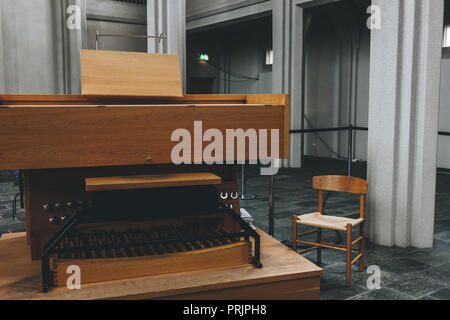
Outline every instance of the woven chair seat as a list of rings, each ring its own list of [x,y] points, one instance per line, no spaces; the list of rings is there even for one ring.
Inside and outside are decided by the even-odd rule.
[[[347,225],[350,224],[354,227],[360,225],[363,221],[363,219],[353,219],[349,218],[332,216],[322,215],[318,213],[314,213],[303,215],[298,217],[298,221],[297,223],[308,226],[322,229],[326,229],[340,231],[347,231]]]

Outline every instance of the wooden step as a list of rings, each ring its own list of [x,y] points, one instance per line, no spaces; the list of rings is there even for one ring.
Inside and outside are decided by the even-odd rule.
[[[176,187],[192,186],[211,185],[218,185],[222,184],[222,179],[217,175],[210,173],[181,173],[177,174],[144,175],[134,176],[111,177],[89,178],[85,178],[86,192],[97,191],[127,190]]]
[[[162,255],[127,258],[87,259],[56,259],[52,260],[53,285],[57,287],[65,287],[68,277],[67,270],[69,266],[74,265],[79,266],[82,272],[81,280],[82,284],[119,280],[181,272],[204,270],[220,268],[243,266],[251,263],[251,245],[250,241],[242,241],[240,242],[224,246],[193,251]]]

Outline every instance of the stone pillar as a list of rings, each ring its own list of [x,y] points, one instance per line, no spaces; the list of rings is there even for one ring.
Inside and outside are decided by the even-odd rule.
[[[85,14],[85,7],[82,0],[61,0],[53,4],[52,8],[53,12],[54,34],[56,54],[55,64],[58,66],[57,71],[58,82],[60,86],[59,93],[70,94],[81,94],[80,50],[82,49],[82,33],[81,28]]]
[[[178,54],[180,57],[180,64],[182,72],[182,78],[183,86],[185,89],[186,81],[186,0],[169,1],[165,0],[148,0],[147,7],[148,36],[159,35],[162,33],[166,34],[168,38],[160,42],[156,39],[149,39],[148,46],[149,53],[159,53]]]
[[[309,0],[297,1],[289,0],[282,1],[273,1],[273,44],[274,54],[273,77],[273,93],[287,93],[291,95],[291,118],[290,129],[293,130],[303,129],[303,81],[303,41],[304,9],[300,6],[313,1]],[[294,134],[290,136],[290,159],[283,165],[298,169],[302,164],[302,136],[299,134]]]
[[[441,60],[444,0],[374,0],[372,4],[379,7],[381,14],[381,29],[372,29],[371,40],[371,60],[369,116],[368,167],[369,193],[368,206],[369,234],[370,240],[381,245],[391,246],[428,248],[433,246],[435,200],[440,71]]]
[[[65,14],[63,1],[41,0],[30,1],[22,0],[14,1],[0,1],[0,56],[0,92],[12,93],[43,94],[68,93],[65,89],[63,80],[68,71],[64,67],[68,61],[64,61],[63,54],[64,49],[62,37],[65,30]],[[78,0],[65,0],[64,2],[74,2]]]

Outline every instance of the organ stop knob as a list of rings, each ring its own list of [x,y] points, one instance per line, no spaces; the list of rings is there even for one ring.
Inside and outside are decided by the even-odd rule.
[[[51,217],[49,220],[49,222],[53,225],[59,225],[59,221],[58,218],[54,217]]]

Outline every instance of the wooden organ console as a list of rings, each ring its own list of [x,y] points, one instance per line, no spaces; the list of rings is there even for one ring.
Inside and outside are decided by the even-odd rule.
[[[235,165],[199,163],[193,142],[189,156],[192,164],[174,165],[172,159],[173,148],[180,142],[171,138],[175,129],[183,128],[191,133],[194,140],[195,122],[201,121],[203,132],[213,128],[225,134],[228,129],[279,130],[279,158],[287,158],[289,150],[289,97],[285,95],[181,95],[181,84],[177,56],[163,55],[82,51],[82,95],[0,95],[0,170],[23,170],[26,211],[26,232],[32,260],[41,260],[43,291],[66,285],[68,265],[78,265],[82,271],[82,284],[150,276],[205,269],[226,268],[249,264],[262,269],[260,235],[241,219]],[[259,160],[251,158],[247,145],[245,160]]]

